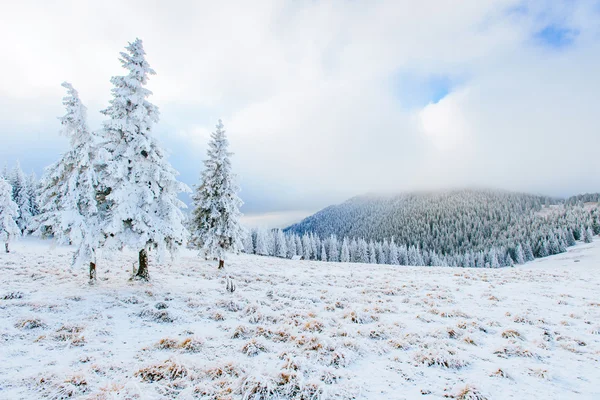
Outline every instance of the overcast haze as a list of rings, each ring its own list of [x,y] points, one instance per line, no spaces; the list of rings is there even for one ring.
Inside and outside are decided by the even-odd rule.
[[[275,226],[296,220],[310,212],[362,193],[472,186],[493,187],[562,196],[600,190],[600,132],[598,126],[600,82],[600,3],[596,1],[551,1],[467,0],[463,1],[309,1],[204,2],[196,1],[3,2],[0,6],[0,162],[20,160],[24,170],[40,173],[67,148],[67,141],[58,135],[58,116],[62,115],[63,80],[72,83],[87,106],[91,128],[99,129],[110,95],[110,76],[124,74],[117,57],[129,40],[142,38],[149,63],[158,72],[147,85],[155,94],[149,99],[161,109],[161,120],[154,132],[186,184],[197,184],[209,134],[219,117],[223,119],[235,155],[232,162],[240,180],[248,223]]]

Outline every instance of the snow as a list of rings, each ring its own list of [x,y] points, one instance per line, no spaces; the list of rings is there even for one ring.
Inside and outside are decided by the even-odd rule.
[[[372,399],[513,398],[600,398],[600,367],[600,240],[570,248],[568,252],[513,268],[493,269],[467,269],[443,267],[396,267],[379,265],[314,262],[245,255],[232,256],[225,271],[218,271],[215,263],[199,259],[194,250],[185,250],[172,265],[156,265],[150,252],[150,282],[128,281],[137,253],[118,253],[109,261],[99,261],[97,285],[87,286],[87,270],[69,268],[73,247],[51,247],[51,242],[26,237],[13,245],[11,254],[0,254],[0,309],[2,345],[0,351],[0,399],[69,397],[94,399],[135,398],[261,398],[310,398],[365,398]],[[226,291],[228,276],[235,282],[235,292]]]

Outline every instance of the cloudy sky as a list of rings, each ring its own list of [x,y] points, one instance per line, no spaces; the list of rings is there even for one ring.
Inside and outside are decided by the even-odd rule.
[[[222,118],[229,135],[249,224],[274,226],[295,220],[315,210],[361,193],[472,186],[494,187],[563,196],[581,192],[600,191],[600,1],[526,1],[508,0],[334,1],[145,1],[5,1],[0,6],[0,163],[19,161],[25,170],[39,174],[67,148],[67,141],[58,135],[64,80],[74,84],[89,109],[90,126],[98,128],[103,118],[99,111],[108,105],[111,76],[123,74],[117,57],[127,43],[138,37],[143,40],[149,63],[159,73],[150,80],[151,100],[161,108],[161,120],[155,131],[185,183],[197,183],[209,135],[218,118]]]

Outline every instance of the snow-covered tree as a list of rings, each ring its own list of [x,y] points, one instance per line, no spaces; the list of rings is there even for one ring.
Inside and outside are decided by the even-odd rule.
[[[399,261],[398,248],[393,239],[392,240],[390,244],[389,243],[390,251],[388,263],[392,265],[399,265]]]
[[[320,258],[318,258],[322,261],[328,261],[327,253],[326,250],[324,242],[323,244],[322,242],[321,247]]]
[[[582,233],[583,231],[582,239],[584,242],[585,243],[592,243],[593,241],[593,232],[591,228],[589,227],[586,228],[582,227]]]
[[[302,241],[299,235],[294,235],[296,243],[296,254],[302,256],[304,255],[303,246]]]
[[[256,255],[269,255],[269,246],[268,239],[269,241],[267,230],[260,228],[256,231],[255,250]]]
[[[327,250],[328,250],[329,261],[336,262],[340,261],[340,252],[338,248],[338,241],[336,236],[332,234],[329,238],[329,245]]]
[[[278,257],[285,258],[287,255],[287,244],[286,239],[282,230],[281,229],[277,229],[275,240],[275,255]]]
[[[340,262],[346,263],[350,262],[350,252],[349,248],[348,239],[344,238],[342,242],[340,258]]]
[[[243,246],[243,251],[247,254],[253,254],[254,252],[254,247],[253,232],[249,231],[247,231],[244,237]]]
[[[86,117],[86,108],[82,103],[76,90],[66,82],[61,85],[67,90],[67,94],[62,100],[67,112],[61,119],[61,134],[70,139],[70,148],[60,160],[47,168],[41,182],[42,189],[40,199],[41,214],[37,220],[37,233],[43,235],[49,233],[61,244],[78,244],[74,257],[74,265],[89,264],[91,282],[96,279],[97,250],[102,240],[99,224],[100,220],[96,198],[98,183],[94,161],[96,152],[94,135],[88,128]]]
[[[245,232],[240,223],[241,214],[239,209],[243,203],[237,194],[239,190],[235,180],[230,159],[232,153],[228,151],[229,144],[222,121],[219,120],[215,131],[212,133],[201,179],[202,183],[197,189],[193,197],[195,208],[193,212],[194,218],[194,229],[192,233],[192,240],[201,248],[201,252],[206,256],[219,259],[219,269],[223,268],[226,253],[240,251],[242,247],[242,238]]]
[[[369,252],[369,263],[376,264],[377,262],[376,251],[374,242],[371,240],[369,243],[368,254]]]
[[[297,255],[296,244],[295,236],[294,234],[293,234],[286,235],[286,237],[287,257],[291,259],[292,258]]]
[[[406,245],[400,245],[398,248],[398,255],[399,265],[410,265],[408,259],[408,251]]]
[[[309,236],[310,238],[311,249],[311,253],[313,260],[318,260],[319,252],[319,250],[321,246],[320,239],[315,235],[311,233]]]
[[[357,241],[356,238],[353,238],[349,245],[350,261],[351,262],[355,263],[356,262],[361,262],[359,261],[358,260],[359,256],[358,255],[359,250],[359,246]]]
[[[415,246],[410,246],[408,250],[407,257],[407,265],[414,266],[423,266],[425,263],[419,248]]]
[[[0,172],[0,178],[4,178],[10,185],[11,179],[11,175],[7,163],[5,163],[2,170]],[[12,191],[11,193],[11,199],[12,197]]]
[[[15,221],[19,216],[18,206],[12,199],[12,188],[6,179],[0,177],[0,241],[5,243],[5,249],[6,253],[9,253],[9,242],[21,235],[21,232]]]
[[[391,245],[394,241],[393,237],[390,244],[387,239],[384,239],[384,240],[381,247],[381,260],[378,261],[382,264],[391,264],[390,260],[391,254]]]
[[[520,243],[516,245],[515,252],[515,260],[517,264],[524,264],[525,262],[525,258],[522,246]]]
[[[25,233],[31,223],[32,215],[31,205],[29,196],[28,179],[22,170],[19,162],[17,161],[12,173],[11,181],[12,189],[12,198],[18,207],[19,215],[17,218],[16,222],[22,233]]]
[[[31,213],[34,218],[40,213],[39,206],[39,183],[37,179],[36,174],[33,172],[27,177],[28,181],[27,187],[28,189],[28,195]]]
[[[357,250],[356,262],[361,263],[368,263],[369,261],[369,251],[367,241],[361,238],[356,242],[358,243]]]
[[[139,252],[137,279],[149,280],[148,267],[148,250],[157,249],[159,260],[167,253],[173,255],[187,238],[188,232],[184,225],[184,216],[181,210],[186,205],[177,197],[180,192],[188,192],[189,188],[175,178],[179,174],[168,162],[164,153],[152,135],[153,126],[159,121],[158,108],[146,99],[153,93],[145,87],[149,77],[155,73],[146,60],[141,39],[136,39],[126,47],[126,52],[121,53],[120,63],[128,71],[126,76],[114,76],[111,80],[113,88],[109,107],[101,112],[110,119],[103,122],[102,134],[106,141],[102,146],[107,150],[100,171],[100,181],[102,185],[102,207],[106,209],[106,217],[103,230],[107,238],[106,247],[120,249],[128,247]]]
[[[302,242],[303,254],[305,260],[310,260],[313,253],[312,249],[312,245],[310,237],[307,233],[305,233],[302,238]]]

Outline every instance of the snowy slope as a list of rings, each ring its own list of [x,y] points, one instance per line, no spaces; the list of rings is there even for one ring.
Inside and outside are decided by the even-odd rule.
[[[600,398],[600,241],[571,248],[568,253],[539,260],[519,267],[494,270],[422,267],[401,267],[297,261],[242,255],[228,262],[227,270],[238,286],[234,293],[226,292],[224,273],[186,251],[172,266],[150,265],[151,283],[129,283],[134,254],[119,254],[106,265],[98,265],[99,284],[90,288],[86,282],[86,271],[69,269],[72,248],[62,247],[50,251],[50,242],[28,239],[14,244],[12,254],[0,254],[0,335],[0,399],[77,397],[93,399],[156,398],[267,398],[355,398],[382,399],[503,398],[586,399]]]

